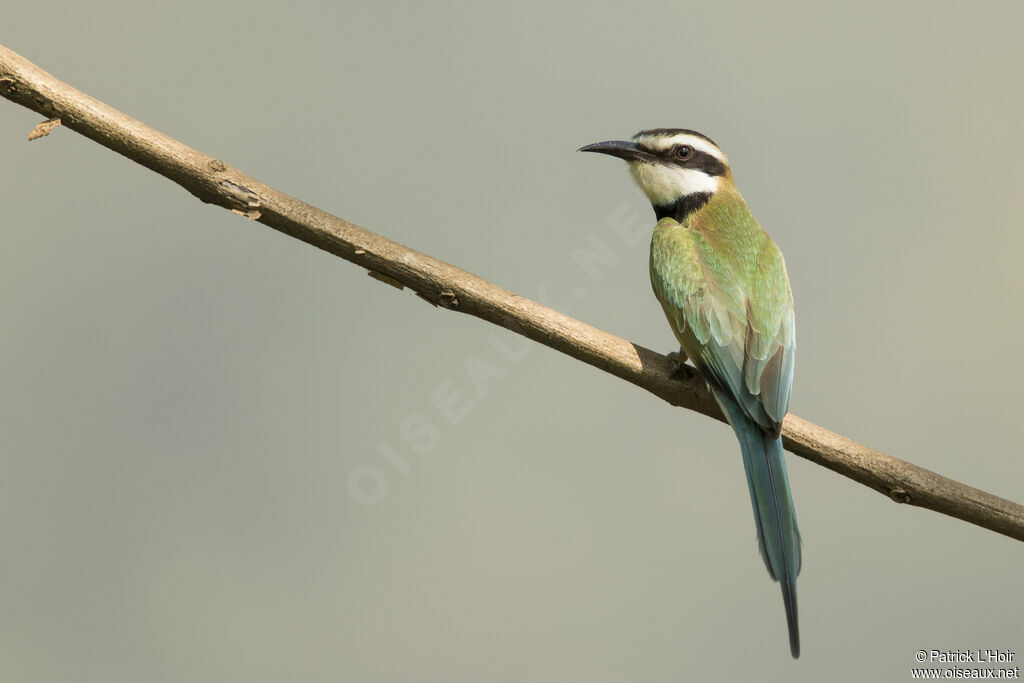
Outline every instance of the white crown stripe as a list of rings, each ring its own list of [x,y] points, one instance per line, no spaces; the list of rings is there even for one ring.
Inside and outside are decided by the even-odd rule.
[[[686,133],[680,133],[673,135],[652,135],[638,136],[637,141],[657,150],[662,151],[676,145],[687,145],[697,150],[708,154],[723,162],[727,162],[725,155],[717,146],[702,138]]]

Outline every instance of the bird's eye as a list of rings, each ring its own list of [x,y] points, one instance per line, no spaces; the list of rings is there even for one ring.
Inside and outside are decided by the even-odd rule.
[[[674,155],[678,158],[684,160],[688,159],[692,156],[693,152],[693,148],[688,145],[679,145],[674,148]]]

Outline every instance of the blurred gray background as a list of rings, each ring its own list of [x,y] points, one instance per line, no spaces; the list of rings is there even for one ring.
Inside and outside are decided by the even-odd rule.
[[[448,681],[907,680],[917,649],[1024,649],[1021,543],[928,511],[895,505],[867,488],[792,455],[788,462],[806,549],[799,589],[804,655],[797,663],[788,654],[780,593],[760,562],[737,442],[724,424],[674,408],[622,381],[467,316],[452,315],[367,277],[363,270],[235,215],[201,204],[175,185],[63,128],[32,144],[24,138],[41,117],[0,100],[0,341],[4,378],[0,401],[0,669],[9,681]],[[799,348],[792,412],[869,445],[1004,497],[1023,502],[1021,338],[1024,112],[1020,2],[778,3],[744,6],[705,2],[552,4],[99,2],[5,7],[1,42],[89,94],[308,202],[649,348],[670,351],[674,341],[647,281],[647,238],[628,246],[610,225],[634,214],[653,227],[653,213],[619,161],[575,153],[579,146],[657,126],[696,127],[725,147],[744,196],[785,253],[797,304]],[[619,259],[595,279],[570,256],[597,238]],[[460,391],[465,416],[453,426],[437,408],[438,396]],[[497,374],[480,394],[467,373],[467,361]],[[504,358],[494,339],[525,357]]]

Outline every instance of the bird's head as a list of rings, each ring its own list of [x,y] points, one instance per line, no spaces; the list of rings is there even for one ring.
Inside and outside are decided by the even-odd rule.
[[[584,146],[579,151],[604,153],[624,159],[628,164],[631,175],[651,202],[658,217],[672,216],[680,220],[685,209],[705,204],[726,182],[731,183],[731,173],[726,156],[711,139],[700,133],[687,129],[652,129],[639,132],[629,141],[607,141]]]

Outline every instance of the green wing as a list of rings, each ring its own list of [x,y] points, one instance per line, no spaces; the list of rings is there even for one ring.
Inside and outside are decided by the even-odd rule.
[[[684,227],[670,218],[659,221],[651,248],[651,280],[656,293],[682,347],[708,382],[733,394],[745,413],[767,432],[778,435],[788,407],[795,355],[795,321],[790,287],[781,253],[743,205],[741,209],[709,207]],[[714,231],[707,226],[714,220]]]

